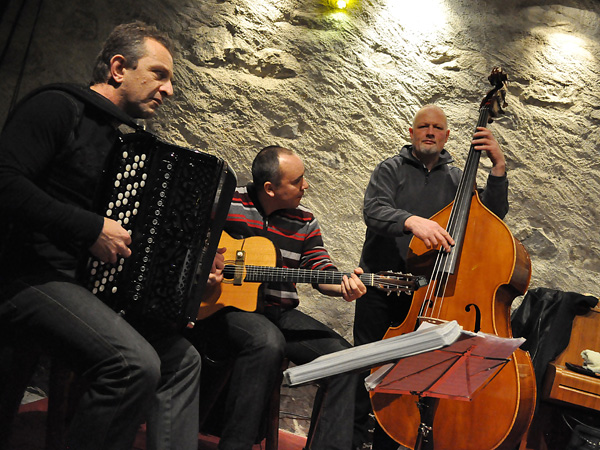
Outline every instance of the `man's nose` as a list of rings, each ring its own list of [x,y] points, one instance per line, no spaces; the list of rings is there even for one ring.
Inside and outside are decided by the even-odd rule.
[[[309,185],[307,181],[305,180],[303,180],[303,184],[302,189],[305,190],[309,188]]]
[[[171,80],[167,81],[169,82],[164,83],[161,87],[160,91],[167,95],[168,97],[172,96],[174,92],[173,90],[173,86]]]

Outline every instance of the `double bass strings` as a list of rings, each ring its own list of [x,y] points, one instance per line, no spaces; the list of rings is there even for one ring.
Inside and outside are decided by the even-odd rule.
[[[471,203],[471,198],[474,192],[476,175],[481,153],[474,149],[475,145],[471,144],[464,170],[465,175],[461,178],[447,225],[447,231],[455,239],[455,244],[449,253],[442,248],[439,249],[429,285],[427,289],[426,296],[421,308],[420,315],[425,315],[425,310],[429,307],[432,312],[431,317],[438,318],[441,314],[449,278],[454,271],[458,256],[462,246]],[[480,109],[478,122],[476,128],[486,126],[489,116],[489,106],[483,105]]]
[[[437,300],[439,295],[439,289],[441,285],[445,292],[446,281],[441,280],[444,276],[444,271],[439,269],[444,265],[445,253],[443,249],[440,249],[436,258],[429,285],[428,284],[426,292],[419,314],[420,317],[430,317],[435,318],[439,317],[439,313],[442,309]],[[429,308],[433,313],[425,313]],[[439,312],[435,313],[436,308]],[[443,301],[443,294],[442,296],[442,303]]]

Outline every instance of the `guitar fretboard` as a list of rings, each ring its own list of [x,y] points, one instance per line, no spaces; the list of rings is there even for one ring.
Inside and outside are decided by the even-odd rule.
[[[340,272],[329,270],[318,270],[300,269],[282,268],[263,266],[226,265],[223,271],[225,279],[232,279],[237,275],[244,276],[243,281],[248,282],[281,282],[300,283],[323,284],[341,284],[344,275],[351,278],[351,273]],[[381,276],[377,274],[362,274],[358,276],[366,286],[380,287],[383,285],[393,286],[400,289],[412,290],[419,284],[410,276],[402,277]]]
[[[317,270],[299,269],[279,268],[255,266],[246,266],[246,276],[244,280],[252,282],[263,282],[267,281],[278,282],[308,283],[321,284],[340,284],[344,275],[350,277],[352,274],[329,270]],[[365,285],[372,286],[372,276],[366,276],[369,274],[361,274],[360,277]]]

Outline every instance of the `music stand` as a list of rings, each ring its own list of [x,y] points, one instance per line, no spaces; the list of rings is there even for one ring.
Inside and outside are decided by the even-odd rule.
[[[417,405],[422,419],[417,431],[417,439],[414,450],[433,450],[433,421],[439,398],[470,401],[480,388],[489,382],[509,360],[510,355],[519,347],[520,343],[490,335],[482,335],[463,333],[454,343],[443,348],[403,358],[393,365],[380,368],[381,373],[375,372],[364,382],[368,385],[371,380],[382,379],[373,387],[368,388],[376,393],[417,395],[419,399]]]

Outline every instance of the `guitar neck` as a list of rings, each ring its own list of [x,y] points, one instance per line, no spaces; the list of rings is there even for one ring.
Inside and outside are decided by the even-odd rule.
[[[351,273],[346,273],[330,270],[319,270],[297,269],[258,266],[245,266],[245,282],[283,282],[300,283],[323,284],[340,284],[344,275],[350,277]],[[377,275],[369,274],[362,274],[358,276],[366,286],[374,286],[374,278]]]

